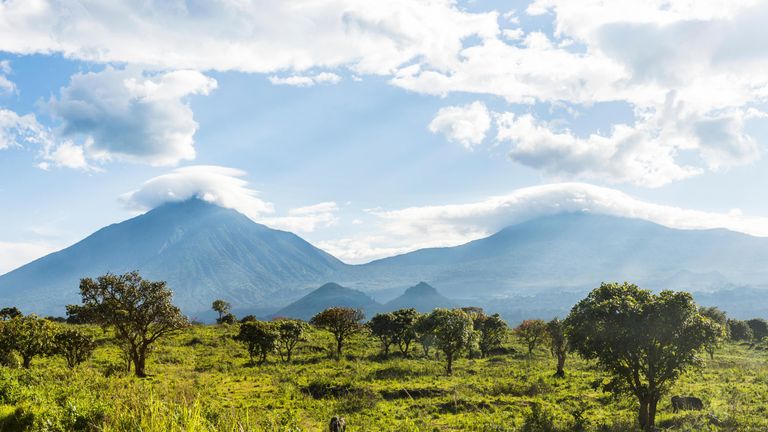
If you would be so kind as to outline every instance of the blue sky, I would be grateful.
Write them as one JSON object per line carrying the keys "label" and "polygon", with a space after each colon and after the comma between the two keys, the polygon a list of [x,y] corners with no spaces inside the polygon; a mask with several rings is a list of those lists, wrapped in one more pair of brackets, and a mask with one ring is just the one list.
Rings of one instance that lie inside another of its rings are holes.
{"label": "blue sky", "polygon": [[768,54],[760,43],[768,34],[760,20],[767,8],[761,1],[701,1],[694,7],[683,1],[617,1],[606,7],[595,1],[542,0],[513,2],[396,1],[246,2],[117,2],[8,0],[0,8],[0,203],[0,273],[76,241],[103,226],[132,217],[162,202],[197,196],[244,212],[257,221],[297,233],[348,262],[361,262],[421,247],[460,244],[521,220],[566,209],[639,217],[680,228],[723,227],[768,236],[767,167],[763,155],[767,134]]}

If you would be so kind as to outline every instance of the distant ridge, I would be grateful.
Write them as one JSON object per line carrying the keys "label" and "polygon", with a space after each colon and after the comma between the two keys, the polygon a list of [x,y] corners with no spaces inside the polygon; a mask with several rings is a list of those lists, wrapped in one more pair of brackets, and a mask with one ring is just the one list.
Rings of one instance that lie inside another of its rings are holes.
{"label": "distant ridge", "polygon": [[276,312],[273,316],[280,317],[296,318],[304,320],[309,320],[316,314],[330,307],[348,307],[358,309],[362,309],[368,319],[382,306],[368,295],[358,290],[347,288],[331,282],[327,283],[294,302]]}
{"label": "distant ridge", "polygon": [[434,287],[424,282],[418,284],[409,288],[400,296],[388,302],[383,306],[383,310],[390,311],[406,308],[413,308],[422,313],[429,312],[436,308],[450,308],[457,307],[458,303],[441,295]]}

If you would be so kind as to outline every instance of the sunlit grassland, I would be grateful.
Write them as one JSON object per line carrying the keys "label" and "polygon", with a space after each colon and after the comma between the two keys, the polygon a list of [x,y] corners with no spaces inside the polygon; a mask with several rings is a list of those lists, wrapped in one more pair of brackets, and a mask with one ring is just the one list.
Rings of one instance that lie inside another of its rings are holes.
{"label": "sunlit grassland", "polygon": [[[196,326],[160,343],[153,352],[148,366],[149,378],[139,380],[127,372],[119,349],[101,329],[88,327],[101,344],[91,360],[72,371],[60,357],[35,358],[31,370],[0,368],[0,417],[3,430],[200,431],[324,431],[331,415],[345,415],[350,431],[461,431],[574,430],[632,431],[636,409],[633,399],[603,392],[598,384],[606,376],[592,364],[573,357],[568,360],[565,379],[553,378],[555,361],[543,347],[530,359],[511,336],[506,347],[517,351],[484,359],[460,359],[452,376],[445,375],[443,362],[423,358],[418,346],[411,357],[378,358],[378,344],[372,338],[356,337],[338,361],[328,356],[333,340],[323,332],[311,331],[299,346],[292,364],[281,363],[275,354],[265,366],[250,366],[245,349],[233,339],[237,326]],[[658,424],[663,429],[682,431],[728,431],[768,430],[768,353],[731,343],[717,351],[714,359],[682,376],[670,394],[696,395],[705,401],[705,411],[672,414],[668,396],[661,403]]]}

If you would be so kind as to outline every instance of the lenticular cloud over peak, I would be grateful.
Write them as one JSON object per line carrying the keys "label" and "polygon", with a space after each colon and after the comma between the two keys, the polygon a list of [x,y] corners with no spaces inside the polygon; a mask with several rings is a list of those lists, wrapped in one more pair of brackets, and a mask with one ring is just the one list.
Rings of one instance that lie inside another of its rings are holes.
{"label": "lenticular cloud over peak", "polygon": [[155,177],[147,181],[137,190],[124,194],[121,198],[129,208],[141,211],[152,209],[166,203],[183,201],[193,198],[197,198],[222,207],[234,209],[254,219],[266,214],[274,213],[274,208],[272,204],[263,200],[258,197],[258,192],[250,188],[247,181],[242,178],[247,174],[240,170],[226,167],[206,165],[182,167],[168,173]]}

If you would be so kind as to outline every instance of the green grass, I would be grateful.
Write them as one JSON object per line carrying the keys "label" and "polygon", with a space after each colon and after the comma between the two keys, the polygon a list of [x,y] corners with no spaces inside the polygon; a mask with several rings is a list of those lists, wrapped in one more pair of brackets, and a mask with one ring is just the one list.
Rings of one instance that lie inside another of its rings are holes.
{"label": "green grass", "polygon": [[[328,334],[313,330],[298,348],[293,363],[281,363],[275,354],[265,366],[249,366],[245,349],[232,339],[237,327],[197,326],[158,344],[148,364],[149,379],[138,379],[125,372],[119,350],[102,330],[90,328],[99,338],[100,345],[92,359],[72,372],[59,357],[35,358],[31,370],[0,368],[0,431],[34,430],[47,431],[95,430],[102,431],[325,431],[331,415],[345,415],[350,431],[516,431],[575,430],[579,417],[589,431],[633,431],[636,407],[632,398],[619,398],[595,388],[594,384],[605,377],[593,365],[572,356],[566,365],[567,379],[552,378],[555,362],[542,348],[531,358],[518,354],[457,361],[453,376],[444,375],[444,363],[422,358],[417,346],[415,357],[377,360],[378,348],[374,340],[360,337],[352,341],[341,361],[327,357],[333,342]],[[705,401],[705,412],[672,414],[668,395],[659,406],[658,424],[662,429],[678,431],[768,431],[768,353],[733,344],[721,348],[703,367],[683,375],[670,394],[696,395]],[[512,339],[508,345],[521,353],[525,350]],[[708,415],[717,416],[720,426],[714,425]]]}

